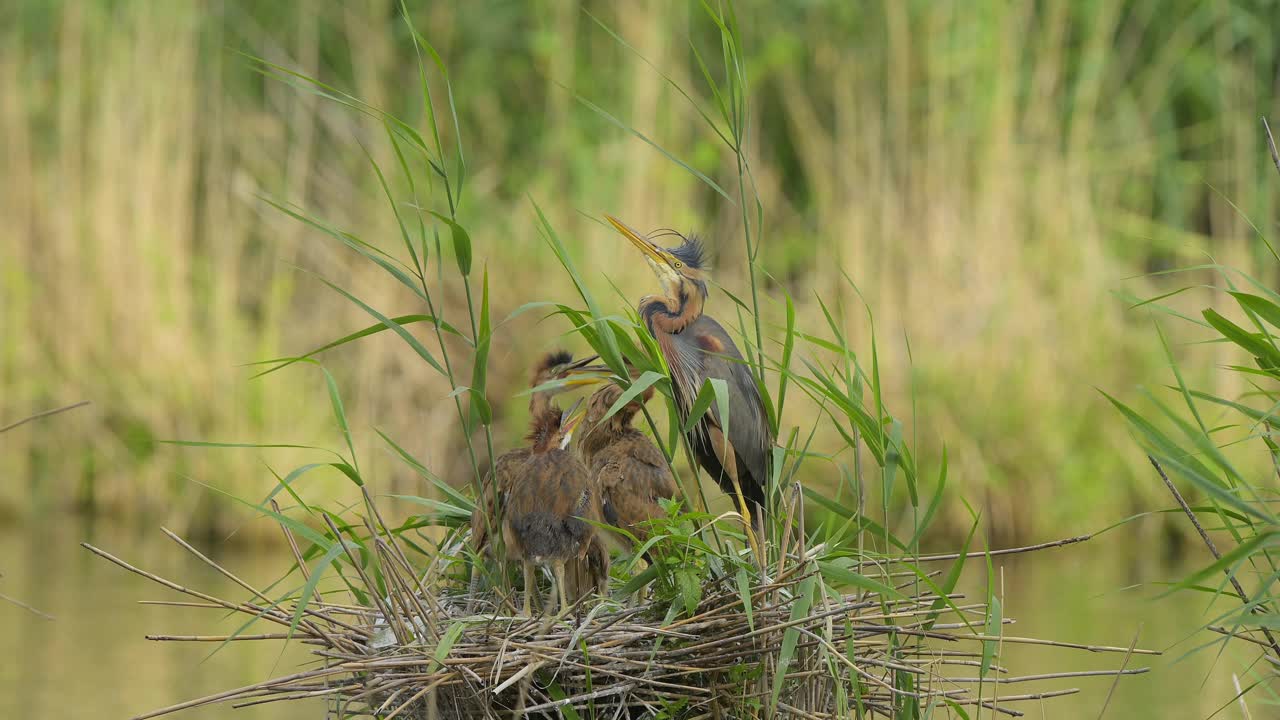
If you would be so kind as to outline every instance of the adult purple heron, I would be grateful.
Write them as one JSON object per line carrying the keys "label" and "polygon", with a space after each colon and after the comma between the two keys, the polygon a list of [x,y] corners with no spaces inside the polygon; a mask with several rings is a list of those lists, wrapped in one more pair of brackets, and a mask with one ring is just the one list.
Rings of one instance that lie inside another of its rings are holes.
{"label": "adult purple heron", "polygon": [[697,461],[727,494],[736,495],[746,524],[752,527],[751,508],[764,520],[769,455],[775,440],[758,388],[737,346],[719,322],[703,312],[708,293],[704,248],[697,239],[680,235],[681,244],[670,248],[661,247],[616,218],[605,216],[615,229],[640,250],[658,278],[663,293],[642,297],[638,307],[639,314],[660,348],[669,369],[677,407],[682,421],[686,421],[698,394],[707,379],[724,380],[729,396],[727,424],[715,404],[687,431],[686,440]]}

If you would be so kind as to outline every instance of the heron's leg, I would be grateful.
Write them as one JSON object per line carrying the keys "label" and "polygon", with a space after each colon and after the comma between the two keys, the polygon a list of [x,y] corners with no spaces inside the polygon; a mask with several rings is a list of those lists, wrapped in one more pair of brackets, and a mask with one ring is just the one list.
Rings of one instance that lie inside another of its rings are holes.
{"label": "heron's leg", "polygon": [[758,567],[763,573],[765,558],[755,530],[756,524],[753,520],[744,494],[741,487],[736,460],[736,454],[732,445],[718,428],[711,428],[710,432],[713,448],[719,447],[720,451],[719,456],[722,468],[729,477],[733,486],[741,515],[743,519],[744,529],[750,546],[757,559]]}
{"label": "heron's leg", "polygon": [[477,558],[475,563],[471,566],[469,583],[468,588],[468,598],[466,608],[466,612],[469,614],[473,613],[476,604],[480,586],[480,565],[482,562],[482,558]]}
{"label": "heron's leg", "polygon": [[555,577],[559,601],[559,605],[555,614],[568,609],[570,605],[567,599],[566,588],[566,563],[563,559],[554,561],[553,560],[552,567]]}
{"label": "heron's leg", "polygon": [[523,561],[524,587],[524,591],[523,612],[525,616],[532,617],[531,606],[531,599],[536,587],[535,572],[535,567],[533,563],[527,559]]}

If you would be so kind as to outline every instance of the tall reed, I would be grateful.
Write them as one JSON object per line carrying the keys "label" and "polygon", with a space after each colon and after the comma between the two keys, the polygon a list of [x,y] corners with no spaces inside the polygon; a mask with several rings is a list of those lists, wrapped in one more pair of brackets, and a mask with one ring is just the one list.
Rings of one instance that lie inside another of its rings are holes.
{"label": "tall reed", "polygon": [[[1197,259],[1201,250],[1260,274],[1245,215],[1261,228],[1276,216],[1274,195],[1262,192],[1253,118],[1269,110],[1277,23],[1266,2],[998,3],[955,3],[740,7],[741,70],[752,99],[740,153],[726,153],[664,73],[705,109],[718,105],[693,54],[695,47],[722,88],[720,31],[701,22],[703,8],[584,5],[410,8],[450,69],[460,132],[467,140],[465,190],[455,215],[477,238],[472,277],[489,268],[494,323],[534,296],[565,301],[526,201],[536,196],[596,294],[611,293],[606,273],[633,302],[649,280],[616,267],[616,247],[585,217],[606,208],[642,224],[701,231],[719,256],[718,282],[740,299],[760,299],[760,333],[744,315],[755,344],[786,323],[785,287],[802,327],[825,325],[819,295],[850,339],[868,338],[861,298],[876,311],[885,402],[917,409],[903,433],[936,458],[946,437],[957,484],[988,506],[1000,532],[1042,535],[1159,498],[1126,454],[1109,410],[1087,388],[1129,385],[1164,360],[1132,331],[1145,321],[1108,296],[1128,276]],[[94,409],[67,418],[61,433],[7,438],[2,471],[29,482],[4,484],[0,504],[12,510],[74,503],[117,514],[160,511],[172,524],[226,525],[228,516],[192,478],[244,496],[265,493],[271,481],[254,452],[192,453],[156,443],[158,438],[283,439],[325,447],[338,440],[318,374],[292,371],[249,383],[242,362],[301,353],[370,323],[368,315],[293,266],[312,268],[389,315],[419,312],[412,289],[375,280],[380,271],[269,207],[259,196],[297,205],[386,249],[401,241],[379,181],[353,137],[364,142],[399,198],[406,189],[380,125],[255,74],[238,50],[311,75],[425,128],[413,38],[391,1],[315,7],[309,3],[138,6],[25,0],[7,11],[0,51],[0,144],[6,176],[0,218],[9,232],[0,252],[0,390],[14,416],[84,396]],[[357,451],[379,446],[372,419],[454,483],[473,475],[471,453],[489,445],[489,431],[460,432],[452,384],[415,366],[384,333],[325,357],[347,395]],[[516,435],[523,417],[504,403],[524,378],[520,358],[555,341],[556,328],[526,313],[492,339],[487,387],[497,446]],[[709,177],[737,177],[741,161],[769,216],[758,227],[749,202],[734,204],[622,128],[633,128]],[[479,293],[475,285],[442,292],[438,309],[469,338]],[[374,454],[391,490],[415,489],[417,481]],[[938,520],[956,536],[968,529],[967,512],[948,506]],[[781,421],[800,425],[816,406],[788,401]],[[286,450],[270,459],[284,468],[314,458],[304,450]],[[1143,297],[1167,288],[1159,279],[1123,285]],[[811,466],[816,482],[835,484],[839,471],[824,463]],[[318,490],[342,498],[344,481],[317,476]],[[450,117],[439,126],[446,155],[458,136]],[[467,343],[449,334],[445,344],[463,356]],[[815,446],[836,439],[820,427]]]}

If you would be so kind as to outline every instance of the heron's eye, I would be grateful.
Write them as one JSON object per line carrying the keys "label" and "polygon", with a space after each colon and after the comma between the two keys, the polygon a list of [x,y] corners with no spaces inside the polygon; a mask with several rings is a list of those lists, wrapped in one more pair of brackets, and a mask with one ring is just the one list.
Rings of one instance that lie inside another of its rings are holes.
{"label": "heron's eye", "polygon": [[682,266],[682,262],[676,261],[673,266],[676,269],[681,269],[683,265]]}

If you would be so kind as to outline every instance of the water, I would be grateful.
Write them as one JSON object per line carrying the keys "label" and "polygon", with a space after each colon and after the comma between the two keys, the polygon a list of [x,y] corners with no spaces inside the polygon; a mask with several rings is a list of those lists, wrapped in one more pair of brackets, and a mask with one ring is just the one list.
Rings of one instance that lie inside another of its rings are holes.
{"label": "water", "polygon": [[[0,717],[56,717],[63,720],[123,718],[296,670],[308,657],[304,648],[282,649],[276,641],[232,643],[209,658],[216,644],[157,643],[143,639],[146,633],[213,634],[233,632],[240,623],[217,611],[138,605],[140,599],[179,600],[181,596],[95,557],[77,545],[82,539],[162,576],[221,597],[243,598],[245,593],[154,530],[137,531],[104,525],[90,526],[72,518],[57,518],[37,524],[0,526],[0,592],[55,616],[52,622],[0,601]],[[1167,649],[1201,623],[1205,600],[1189,593],[1153,602],[1154,587],[1122,588],[1177,576],[1179,571],[1150,567],[1117,554],[1131,545],[1112,541],[1107,545],[1083,545],[995,563],[998,578],[1002,571],[1005,614],[1018,620],[1005,634],[1126,647],[1141,626],[1141,647]],[[1158,658],[1132,658],[1130,666],[1151,665],[1153,673],[1121,680],[1107,711],[1107,718],[1206,718],[1231,699],[1231,671],[1241,671],[1251,654],[1232,649],[1216,661],[1212,650],[1178,661],[1178,657],[1208,636],[1199,635]],[[1039,683],[1001,686],[1001,696],[1077,686],[1081,694],[1019,706],[1032,718],[1097,718],[1111,685],[1111,678],[1078,678]],[[1120,667],[1124,656],[1009,645],[1001,661],[1017,674]],[[282,548],[249,551],[230,543],[196,544],[252,584],[265,585],[289,562]],[[323,704],[280,703],[236,710],[223,706],[183,712],[173,717],[189,720],[239,719],[316,720],[323,717]],[[980,596],[985,579],[974,562],[966,591]],[[1257,694],[1250,707],[1254,718],[1272,716]],[[1216,717],[1239,718],[1242,712],[1233,704]]]}
{"label": "water", "polygon": [[[227,618],[223,611],[138,605],[139,600],[193,600],[126,571],[79,547],[86,540],[126,561],[191,588],[229,599],[245,599],[248,593],[191,556],[156,529],[138,532],[105,525],[87,526],[72,518],[54,517],[38,525],[0,527],[0,591],[55,617],[50,622],[0,600],[0,718],[121,719],[290,672],[307,659],[306,651],[295,647],[282,654],[280,642],[232,642],[209,658],[217,643],[160,643],[143,639],[147,633],[212,635],[233,633],[244,620]],[[323,717],[323,703],[283,703],[233,710],[226,705],[187,711],[171,717],[187,720],[210,720],[232,716],[240,720],[315,720]],[[196,544],[257,588],[269,584],[290,561],[278,551],[224,551]],[[261,622],[253,632],[276,631]]]}

